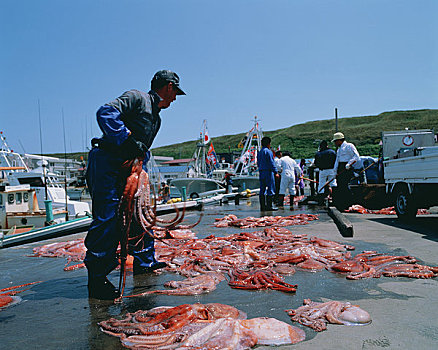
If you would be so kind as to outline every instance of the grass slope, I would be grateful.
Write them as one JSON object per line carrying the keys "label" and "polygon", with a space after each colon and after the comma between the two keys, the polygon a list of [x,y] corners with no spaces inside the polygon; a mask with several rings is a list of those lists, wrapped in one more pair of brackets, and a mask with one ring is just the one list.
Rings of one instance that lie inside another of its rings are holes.
{"label": "grass slope", "polygon": [[[377,156],[379,151],[379,144],[382,131],[390,131],[401,130],[405,128],[414,129],[428,129],[432,128],[438,131],[438,109],[426,109],[422,110],[398,111],[385,112],[375,116],[347,117],[338,119],[338,129],[345,134],[347,140],[354,143],[361,155],[368,155]],[[272,137],[272,144],[275,148],[280,144],[282,150],[290,150],[294,158],[313,158],[321,139],[331,140],[335,129],[334,119],[308,122],[281,129],[270,131],[265,131],[264,135]],[[156,155],[169,156],[176,158],[188,158],[192,156],[197,142],[193,140],[161,147],[153,148],[152,152]],[[212,138],[216,152],[240,151],[237,146],[247,131],[243,133]],[[82,155],[86,158],[86,154],[77,152],[66,155],[70,158],[79,160]],[[63,152],[49,155],[64,158]]]}
{"label": "grass slope", "polygon": [[[379,144],[382,131],[390,131],[401,130],[405,128],[414,129],[426,129],[433,128],[438,131],[438,109],[426,109],[424,110],[399,111],[385,112],[375,116],[350,117],[338,119],[338,129],[345,134],[347,140],[354,143],[357,147],[360,154],[376,156],[379,151]],[[307,122],[289,127],[272,131],[265,131],[264,135],[271,137],[273,146],[281,145],[281,150],[289,150],[295,158],[312,158],[318,147],[319,141],[324,139],[330,141],[335,131],[335,124],[333,119]],[[160,147],[152,149],[154,154],[179,158],[191,157],[196,147],[196,140],[182,143]],[[238,151],[237,145],[244,135],[245,134],[228,135],[212,138],[216,152]]]}

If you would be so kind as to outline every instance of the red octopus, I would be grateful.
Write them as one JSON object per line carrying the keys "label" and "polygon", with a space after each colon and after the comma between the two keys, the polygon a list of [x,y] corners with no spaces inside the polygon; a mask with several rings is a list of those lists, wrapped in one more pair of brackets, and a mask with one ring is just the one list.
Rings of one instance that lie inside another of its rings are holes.
{"label": "red octopus", "polygon": [[17,296],[16,295],[30,289],[30,288],[23,289],[19,290],[21,288],[33,285],[39,283],[41,283],[41,281],[37,281],[16,286],[8,287],[9,288],[0,289],[0,310],[20,302],[21,298]]}

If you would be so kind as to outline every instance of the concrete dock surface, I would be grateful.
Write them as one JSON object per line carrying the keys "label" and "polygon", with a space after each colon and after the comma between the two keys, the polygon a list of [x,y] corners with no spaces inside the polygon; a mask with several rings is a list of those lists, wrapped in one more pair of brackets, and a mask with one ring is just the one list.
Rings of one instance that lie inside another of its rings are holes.
{"label": "concrete dock surface", "polygon": [[[318,333],[297,323],[292,324],[305,330],[306,338],[305,342],[279,348],[289,349],[438,349],[438,283],[437,279],[382,278],[351,281],[342,276],[325,270],[317,272],[299,271],[285,279],[288,283],[298,284],[297,294],[289,294],[276,291],[251,291],[231,289],[225,282],[220,283],[215,291],[208,294],[196,296],[176,296],[158,295],[128,299],[123,304],[115,305],[110,302],[89,300],[87,294],[87,274],[85,269],[63,272],[65,258],[40,258],[30,257],[33,247],[56,241],[65,241],[86,236],[82,233],[57,239],[0,250],[0,289],[39,280],[44,281],[20,295],[23,301],[19,304],[0,311],[0,349],[122,349],[119,339],[106,335],[100,331],[97,323],[111,317],[121,317],[127,313],[163,305],[175,306],[186,303],[201,303],[218,302],[234,306],[246,312],[249,318],[264,316],[273,317],[291,324],[290,318],[283,310],[300,307],[304,298],[320,301],[336,300],[349,301],[369,312],[372,318],[372,324],[364,326],[351,326],[329,325],[326,331]],[[296,234],[302,233],[357,246],[354,255],[364,250],[376,250],[382,253],[416,256],[424,264],[438,266],[438,214],[419,216],[413,224],[401,224],[395,216],[351,214],[346,214],[354,226],[354,238],[345,238],[340,235],[337,227],[321,207],[304,206],[294,211],[280,210],[273,215],[286,215],[302,213],[317,213],[321,219],[305,225],[289,227]],[[238,206],[232,204],[206,208],[204,217],[199,225],[193,229],[200,239],[209,235],[228,235],[243,230],[236,228],[216,228],[212,226],[214,219],[232,213],[241,218],[248,216],[259,216],[257,197]],[[127,276],[126,294],[138,293],[147,289],[162,289],[163,282],[182,278],[174,274],[165,273],[160,275]],[[118,271],[109,275],[114,284],[118,283]],[[199,212],[187,214],[188,220],[194,221]],[[266,349],[271,348],[260,346],[256,349]],[[251,232],[259,229],[245,229]]]}

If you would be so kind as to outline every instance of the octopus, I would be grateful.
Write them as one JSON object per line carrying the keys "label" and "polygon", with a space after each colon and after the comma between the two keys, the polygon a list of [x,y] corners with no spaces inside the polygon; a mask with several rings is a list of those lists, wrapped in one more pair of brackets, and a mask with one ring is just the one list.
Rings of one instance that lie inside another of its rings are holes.
{"label": "octopus", "polygon": [[[137,158],[135,159],[126,161],[122,166],[122,172],[128,175],[122,196],[121,197],[118,210],[118,215],[122,232],[122,237],[120,241],[120,277],[119,284],[120,296],[115,302],[121,302],[124,292],[126,277],[126,262],[128,254],[128,245],[134,246],[138,250],[144,249],[141,245],[143,241],[142,239],[146,234],[157,240],[163,240],[163,238],[174,238],[169,234],[169,230],[190,229],[198,224],[203,216],[201,215],[196,223],[189,225],[179,226],[184,218],[185,206],[180,216],[179,209],[175,206],[175,217],[169,220],[161,219],[156,215],[156,200],[152,206],[151,195],[151,189],[147,172],[143,168],[143,158]],[[135,219],[143,229],[142,233],[134,237],[130,235],[131,222]],[[163,230],[152,231],[155,226],[161,227]]]}
{"label": "octopus", "polygon": [[5,308],[9,306],[15,305],[21,301],[21,298],[16,294],[18,294],[30,289],[30,288],[21,289],[24,287],[30,286],[39,283],[41,283],[41,281],[36,281],[38,282],[33,282],[11,287],[0,289],[0,311]]}
{"label": "octopus", "polygon": [[63,257],[67,258],[67,260],[64,269],[66,271],[70,271],[79,268],[85,267],[86,266],[82,263],[71,265],[69,263],[75,262],[79,262],[84,260],[86,252],[86,248],[84,244],[84,239],[78,239],[64,242],[59,242],[48,244],[34,248],[32,257],[48,257],[52,258],[59,257]]}
{"label": "octopus", "polygon": [[356,305],[352,305],[350,302],[332,301],[322,303],[312,301],[309,299],[304,299],[303,305],[297,309],[289,309],[284,311],[291,317],[292,321],[301,323],[303,325],[311,328],[318,332],[326,330],[327,326],[327,323],[345,325],[366,325],[371,323],[371,317],[367,312]]}
{"label": "octopus", "polygon": [[[68,258],[64,267],[64,271],[70,271],[85,267],[85,263],[80,262],[84,260],[86,252],[86,248],[84,243],[84,239],[75,239],[77,240],[66,241],[53,243],[36,247],[33,250],[33,255],[30,257],[47,257],[54,258],[63,257]],[[127,259],[126,264],[128,268],[132,268],[133,262],[133,256],[128,255]],[[120,255],[120,245],[118,248],[118,252]],[[69,265],[73,262],[75,262],[78,264]]]}
{"label": "octopus", "polygon": [[222,273],[214,272],[207,272],[207,273],[194,277],[186,279],[182,281],[169,281],[164,284],[165,287],[174,288],[169,290],[159,290],[149,291],[142,293],[134,295],[124,296],[127,297],[132,297],[143,296],[151,294],[181,295],[196,295],[208,293],[216,289],[217,284],[226,279],[225,278]]}
{"label": "octopus", "polygon": [[280,275],[270,269],[256,269],[248,271],[245,271],[237,269],[232,269],[229,273],[230,278],[229,285],[233,288],[253,290],[260,290],[269,289],[292,293],[296,292],[297,285],[287,284]]}
{"label": "octopus", "polygon": [[109,335],[117,337],[121,340],[122,345],[131,349],[249,349],[259,344],[272,345],[293,344],[305,339],[305,335],[302,330],[272,318],[257,318],[247,320],[245,313],[231,306],[223,304],[185,304],[174,307],[158,307],[147,311],[140,310],[134,313],[128,313],[122,321],[114,318],[99,323],[102,331]]}
{"label": "octopus", "polygon": [[[391,215],[396,215],[396,212],[394,207],[389,207],[378,210],[373,210],[367,209],[360,205],[352,205],[352,206],[345,210],[345,212],[350,213],[370,214]],[[427,215],[431,213],[427,210],[423,209],[418,209],[417,214],[418,215]]]}
{"label": "octopus", "polygon": [[261,227],[270,226],[285,227],[283,226],[304,225],[310,223],[308,222],[319,219],[317,215],[309,214],[302,214],[286,216],[287,217],[279,216],[266,216],[259,218],[251,217],[247,217],[242,219],[238,219],[236,215],[231,214],[221,218],[217,218],[216,217],[214,227],[236,227],[244,229],[245,228]]}
{"label": "octopus", "polygon": [[393,256],[380,254],[374,251],[365,251],[364,253],[358,254],[354,257],[333,265],[329,268],[332,272],[347,273],[346,278],[349,279],[354,280],[366,278],[378,278],[382,276],[391,277],[398,277],[421,278],[426,279],[436,277],[438,276],[438,267],[422,265],[417,263],[417,258],[410,256]]}

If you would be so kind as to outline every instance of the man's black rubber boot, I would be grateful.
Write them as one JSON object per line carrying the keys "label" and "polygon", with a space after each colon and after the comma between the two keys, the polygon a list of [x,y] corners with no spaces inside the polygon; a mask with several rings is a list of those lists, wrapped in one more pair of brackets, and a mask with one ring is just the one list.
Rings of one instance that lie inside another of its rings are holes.
{"label": "man's black rubber boot", "polygon": [[284,206],[284,199],[285,195],[280,194],[278,197],[278,199],[277,203],[276,203],[279,208],[283,208]]}
{"label": "man's black rubber boot", "polygon": [[266,211],[266,196],[261,194],[259,195],[260,211]]}
{"label": "man's black rubber boot", "polygon": [[167,264],[164,262],[158,262],[151,267],[144,267],[134,263],[133,270],[133,274],[136,275],[153,272],[155,270],[167,267]]}
{"label": "man's black rubber boot", "polygon": [[290,210],[294,210],[294,197],[296,196],[290,195]]}
{"label": "man's black rubber boot", "polygon": [[113,300],[119,297],[120,293],[118,289],[105,277],[103,278],[97,278],[89,279],[88,286],[89,297],[102,300]]}
{"label": "man's black rubber boot", "polygon": [[269,195],[270,196],[266,196],[267,200],[267,211],[276,211],[279,209],[274,205],[273,204],[273,196]]}

